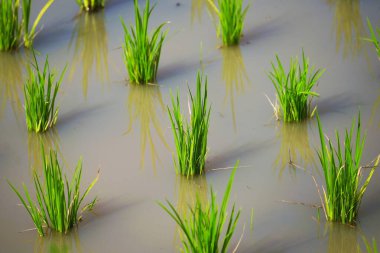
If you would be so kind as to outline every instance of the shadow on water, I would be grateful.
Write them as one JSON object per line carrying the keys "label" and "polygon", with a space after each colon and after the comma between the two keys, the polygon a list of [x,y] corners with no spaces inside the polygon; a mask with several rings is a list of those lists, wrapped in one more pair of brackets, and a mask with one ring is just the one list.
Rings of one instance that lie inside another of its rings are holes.
{"label": "shadow on water", "polygon": [[[217,25],[218,19],[217,15],[212,7],[208,1],[209,0],[192,0],[191,3],[191,24],[193,24],[195,20],[195,19],[200,23],[202,23],[203,15],[203,11],[206,10],[206,11],[210,17],[214,26],[216,27]],[[216,1],[212,0],[212,2],[215,2]]]}
{"label": "shadow on water", "polygon": [[[198,197],[202,206],[206,206],[208,202],[207,193],[208,195],[208,188],[206,176],[204,175],[196,176],[189,178],[181,175],[177,175],[176,180],[176,192],[178,201],[177,202],[177,207],[176,209],[181,216],[182,217],[188,217],[190,214],[191,216],[189,208],[194,208],[197,199]],[[182,239],[184,239],[184,235],[179,227],[177,226],[178,233],[177,231],[174,237],[174,241],[176,248],[180,247]]]}
{"label": "shadow on water", "polygon": [[[377,91],[378,95],[372,106],[371,111],[371,115],[369,121],[369,125],[372,126],[375,120],[376,121],[377,121],[376,116],[378,115],[380,106],[380,89]],[[380,120],[377,124],[377,128],[380,128]]]}
{"label": "shadow on water", "polygon": [[313,168],[317,168],[316,163],[314,157],[315,150],[311,148],[309,140],[308,131],[308,122],[304,122],[296,123],[280,123],[279,128],[276,135],[277,139],[281,142],[280,146],[280,150],[275,161],[274,160],[273,168],[279,168],[278,178],[281,179],[283,175],[284,169],[288,166],[290,173],[295,176],[297,169],[289,164],[290,161],[306,169]]}
{"label": "shadow on water", "polygon": [[318,99],[317,106],[318,111],[319,115],[323,115],[333,113],[340,113],[345,112],[348,108],[352,107],[356,108],[357,104],[354,100],[354,95],[347,92],[342,92],[340,94],[323,98]]}
{"label": "shadow on water", "polygon": [[145,152],[148,145],[150,149],[152,165],[155,173],[156,173],[156,168],[157,162],[160,162],[157,152],[157,148],[153,140],[152,131],[155,130],[162,144],[169,150],[170,150],[169,146],[166,141],[165,138],[161,123],[157,114],[159,110],[166,113],[166,111],[159,86],[155,85],[140,86],[136,85],[129,85],[129,91],[128,98],[126,102],[126,105],[129,117],[129,123],[127,129],[124,134],[128,135],[132,133],[134,122],[140,122],[140,150],[141,154],[140,163],[140,169],[144,169],[145,165]]}
{"label": "shadow on water", "polygon": [[45,154],[49,154],[50,150],[55,151],[62,159],[63,157],[61,150],[60,141],[60,137],[57,130],[54,127],[45,132],[41,133],[28,132],[27,144],[28,146],[28,161],[31,172],[36,171],[40,176],[43,171],[43,165],[41,149],[42,145],[44,148]]}
{"label": "shadow on water", "polygon": [[18,52],[14,52],[10,53],[6,52],[0,52],[0,87],[1,101],[0,108],[0,121],[4,116],[4,114],[7,103],[9,103],[16,118],[19,122],[21,116],[23,113],[22,99],[23,87],[23,71],[25,63],[24,55]]}
{"label": "shadow on water", "polygon": [[222,68],[222,79],[224,80],[226,89],[226,94],[224,99],[224,103],[227,104],[227,100],[230,103],[233,123],[234,131],[237,132],[236,122],[235,99],[238,95],[242,95],[246,89],[246,85],[250,85],[250,83],[246,70],[243,57],[239,45],[234,47],[226,47],[221,49],[223,59]]}
{"label": "shadow on water", "polygon": [[[228,167],[233,166],[237,160],[243,160],[244,157],[252,157],[252,154],[258,154],[262,150],[270,147],[274,144],[274,140],[267,140],[257,143],[251,142],[247,142],[235,147],[231,147],[220,152],[206,159],[206,169],[209,171],[213,171]],[[252,164],[250,165],[240,164],[239,168],[240,167],[254,166]]]}
{"label": "shadow on water", "polygon": [[95,13],[83,13],[77,17],[75,28],[72,33],[71,39],[69,45],[69,50],[74,42],[74,52],[69,75],[69,79],[72,80],[74,75],[77,70],[80,63],[82,64],[82,92],[85,99],[87,96],[88,90],[89,76],[91,76],[92,71],[95,71],[97,79],[101,81],[102,83],[109,82],[108,57],[108,37],[105,22],[104,9]]}
{"label": "shadow on water", "polygon": [[53,232],[44,237],[38,236],[34,244],[34,253],[74,253],[72,252],[81,253],[89,252],[82,249],[78,233],[75,228],[71,232],[67,234],[53,233]]}
{"label": "shadow on water", "polygon": [[354,57],[358,56],[361,52],[363,43],[366,43],[361,39],[366,36],[366,34],[361,14],[360,5],[360,0],[327,0],[328,5],[335,10],[335,15],[333,25],[333,29],[335,30],[336,42],[336,51],[339,52],[342,46],[343,53],[343,57],[345,58],[350,55]]}

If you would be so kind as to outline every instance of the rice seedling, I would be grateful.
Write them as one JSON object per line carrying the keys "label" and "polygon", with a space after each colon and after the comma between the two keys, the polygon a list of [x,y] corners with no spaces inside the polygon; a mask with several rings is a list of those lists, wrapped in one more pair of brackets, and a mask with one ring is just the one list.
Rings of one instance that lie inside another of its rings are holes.
{"label": "rice seedling", "polygon": [[184,121],[184,117],[181,113],[180,108],[180,100],[178,90],[176,98],[171,93],[172,107],[173,107],[171,111],[168,106],[168,112],[170,119],[174,136],[177,154],[177,159],[174,159],[174,161],[177,173],[187,176],[199,175],[203,173],[207,150],[207,139],[211,106],[208,106],[207,81],[207,77],[203,80],[202,76],[198,71],[197,75],[196,94],[194,97],[189,89],[190,98],[189,105],[190,123]]}
{"label": "rice seedling", "polygon": [[9,0],[1,0],[0,3],[0,51],[9,51],[17,47],[19,43],[21,36],[21,24],[19,18],[19,1]]}
{"label": "rice seedling", "polygon": [[367,253],[378,253],[378,249],[376,241],[373,237],[372,242],[372,246],[371,244],[363,235],[363,240],[366,250]]}
{"label": "rice seedling", "polygon": [[303,50],[302,53],[302,66],[299,64],[297,56],[294,60],[292,57],[290,61],[289,72],[286,73],[278,56],[276,54],[277,67],[273,62],[271,63],[273,70],[268,75],[272,82],[275,88],[277,93],[276,97],[279,102],[278,106],[276,100],[275,104],[270,102],[273,108],[277,119],[282,118],[284,122],[299,122],[307,118],[312,116],[316,107],[312,112],[311,107],[311,103],[312,97],[318,96],[318,93],[311,90],[318,82],[324,71],[320,69],[314,72],[314,67],[312,66],[309,70],[309,59],[305,57]]}
{"label": "rice seedling", "polygon": [[43,162],[44,182],[41,181],[36,171],[33,173],[33,178],[37,202],[33,201],[26,186],[23,184],[25,198],[8,180],[8,184],[17,195],[32,219],[40,236],[45,236],[44,226],[61,233],[67,233],[79,221],[78,214],[79,209],[83,200],[98,180],[99,174],[86,189],[82,195],[80,195],[80,185],[82,173],[82,158],[78,162],[72,178],[69,182],[63,172],[58,160],[57,153],[52,150],[46,156],[42,145],[41,150]]}
{"label": "rice seedling", "polygon": [[88,11],[95,11],[101,8],[104,8],[105,4],[105,0],[75,0],[77,3],[83,10]]}
{"label": "rice seedling", "polygon": [[[32,0],[22,0],[22,9],[20,5],[20,0],[1,0],[0,9],[0,51],[8,51],[16,48],[21,45],[21,37],[25,47],[30,48],[37,33],[37,27],[41,19],[51,5],[55,0],[50,0],[46,3],[38,14],[31,28],[29,28],[31,8],[32,4]],[[19,19],[19,14],[20,8],[22,12],[22,15]]]}
{"label": "rice seedling", "polygon": [[235,210],[235,204],[233,204],[229,217],[227,211],[227,210],[231,189],[233,183],[236,170],[238,166],[238,162],[237,162],[232,172],[224,194],[221,206],[217,205],[216,195],[211,187],[210,196],[210,202],[206,205],[204,205],[199,197],[196,200],[194,207],[189,207],[189,217],[180,215],[173,205],[173,204],[167,201],[167,207],[161,203],[158,204],[170,215],[180,228],[184,235],[182,241],[183,247],[180,252],[205,253],[223,253],[228,251],[230,242],[235,230],[237,222],[240,216],[240,210]]}
{"label": "rice seedling", "polygon": [[209,4],[213,7],[219,18],[219,26],[217,30],[217,35],[222,38],[223,43],[225,46],[238,45],[240,40],[244,26],[244,20],[247,12],[250,6],[246,6],[243,10],[243,0],[218,0],[219,9],[212,0],[208,0]]}
{"label": "rice seedling", "polygon": [[66,69],[65,67],[60,76],[57,82],[55,82],[55,74],[50,72],[50,69],[48,60],[48,56],[46,56],[45,63],[43,69],[39,67],[35,53],[33,52],[34,65],[32,63],[35,73],[29,65],[28,70],[28,79],[24,85],[25,107],[26,123],[29,131],[40,132],[46,131],[50,127],[54,126],[57,120],[59,107],[55,108],[55,100]]}
{"label": "rice seedling", "polygon": [[33,43],[33,41],[38,31],[36,30],[39,23],[41,19],[51,5],[55,0],[49,0],[43,7],[38,14],[37,17],[33,23],[31,29],[29,28],[30,16],[31,8],[32,4],[32,0],[22,0],[23,5],[22,3],[23,20],[22,24],[24,32],[23,33],[23,42],[25,47],[27,48],[31,48]]}
{"label": "rice seedling", "polygon": [[[355,117],[352,122],[351,129],[345,131],[343,146],[341,145],[339,132],[336,130],[336,147],[334,147],[330,139],[326,142],[319,116],[317,115],[319,134],[321,147],[318,153],[319,159],[322,167],[325,180],[326,189],[323,189],[322,206],[327,220],[332,221],[340,222],[344,224],[355,224],[357,217],[361,201],[374,172],[378,165],[380,156],[375,159],[372,165],[364,166],[360,166],[362,153],[365,142],[365,136],[362,137],[361,128],[360,112],[356,124],[356,133],[354,137]],[[363,184],[363,170],[366,168],[371,168],[368,174],[364,179]]]}
{"label": "rice seedling", "polygon": [[156,81],[157,72],[163,43],[166,36],[166,32],[162,32],[162,28],[167,23],[163,23],[153,30],[153,33],[149,36],[148,31],[149,19],[154,7],[150,7],[150,0],[146,0],[146,6],[142,13],[140,11],[138,0],[134,0],[135,22],[135,27],[130,26],[130,31],[127,27],[122,19],[121,20],[124,30],[124,43],[123,48],[124,56],[124,60],[129,76],[131,82],[135,84],[143,84],[152,83]]}
{"label": "rice seedling", "polygon": [[380,28],[378,27],[375,28],[376,30],[376,34],[374,28],[373,29],[372,25],[369,19],[367,17],[367,22],[370,33],[370,38],[365,38],[366,41],[372,42],[376,50],[379,59],[380,61]]}

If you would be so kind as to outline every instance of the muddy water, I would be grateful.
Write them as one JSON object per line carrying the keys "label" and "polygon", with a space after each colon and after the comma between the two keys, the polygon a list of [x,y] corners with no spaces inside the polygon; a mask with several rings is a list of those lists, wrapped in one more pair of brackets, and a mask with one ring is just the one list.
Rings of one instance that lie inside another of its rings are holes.
{"label": "muddy water", "polygon": [[[184,213],[186,204],[194,201],[197,192],[204,202],[210,185],[221,195],[227,182],[230,171],[220,169],[233,166],[239,158],[241,166],[236,175],[231,198],[243,210],[232,245],[237,243],[245,225],[244,233],[239,252],[356,252],[358,246],[363,247],[362,238],[380,240],[380,204],[379,195],[380,173],[376,172],[362,203],[357,228],[326,223],[323,217],[316,222],[317,212],[311,206],[320,202],[310,174],[287,167],[289,159],[306,168],[322,183],[315,148],[319,146],[315,119],[296,125],[284,125],[274,119],[271,107],[265,96],[274,99],[274,88],[266,75],[276,52],[284,62],[290,57],[301,53],[302,47],[313,64],[326,70],[316,90],[321,95],[316,101],[326,134],[332,135],[335,129],[342,130],[350,125],[352,118],[360,107],[363,125],[368,135],[362,162],[370,162],[380,151],[380,64],[371,45],[358,38],[367,35],[366,17],[370,18],[373,24],[380,26],[380,2],[375,0],[362,1],[354,0],[299,1],[253,0],[249,11],[241,45],[235,48],[218,49],[220,42],[215,36],[215,15],[204,0],[158,2],[152,17],[152,24],[170,21],[168,36],[163,49],[157,87],[127,87],[127,74],[123,62],[121,46],[123,34],[119,16],[130,22],[133,18],[132,1],[115,1],[109,2],[105,10],[93,15],[79,15],[74,1],[57,1],[43,20],[44,28],[35,40],[35,46],[44,57],[48,53],[51,64],[60,72],[67,63],[68,69],[59,95],[60,113],[56,128],[41,136],[27,133],[23,113],[22,74],[29,59],[24,52],[0,55],[0,169],[0,248],[4,252],[177,252],[181,236],[172,220],[161,210],[156,201],[170,200]],[[21,232],[34,226],[5,181],[6,178],[20,187],[23,181],[30,188],[33,168],[39,169],[41,162],[38,149],[41,144],[57,150],[68,175],[72,173],[80,155],[84,160],[83,184],[89,184],[100,168],[101,177],[89,197],[98,196],[100,200],[93,212],[85,216],[78,229],[65,236],[53,235],[40,239],[35,231]],[[165,107],[170,104],[170,91],[178,88],[185,108],[187,101],[187,83],[193,91],[197,69],[202,69],[208,76],[210,100],[212,108],[206,176],[190,182],[175,175],[172,159],[174,144]],[[250,227],[252,207],[254,211],[253,231]],[[42,5],[42,1],[36,1],[36,9]],[[293,204],[299,202],[307,205]]]}

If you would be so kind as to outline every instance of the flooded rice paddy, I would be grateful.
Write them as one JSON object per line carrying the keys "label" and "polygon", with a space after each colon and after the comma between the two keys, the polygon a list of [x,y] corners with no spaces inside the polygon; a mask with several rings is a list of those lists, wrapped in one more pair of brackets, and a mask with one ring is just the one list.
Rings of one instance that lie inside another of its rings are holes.
{"label": "flooded rice paddy", "polygon": [[[363,238],[380,240],[380,171],[376,171],[362,202],[357,227],[327,223],[323,216],[318,222],[316,209],[309,206],[321,203],[310,174],[288,167],[289,158],[315,175],[319,183],[323,184],[322,173],[315,150],[320,145],[315,118],[301,124],[283,124],[274,120],[272,108],[264,95],[274,99],[275,89],[267,76],[276,52],[285,63],[293,56],[300,55],[302,49],[316,67],[327,69],[315,91],[321,94],[315,101],[327,135],[350,126],[352,118],[360,109],[367,138],[362,161],[368,164],[380,151],[380,64],[372,45],[361,39],[367,35],[366,17],[376,26],[380,26],[380,2],[376,0],[251,0],[240,47],[221,48],[215,33],[216,17],[205,0],[174,0],[158,1],[152,16],[152,26],[170,20],[158,72],[158,86],[140,87],[127,85],[128,78],[122,55],[123,30],[120,21],[120,16],[127,22],[133,22],[133,1],[109,0],[105,9],[93,15],[79,14],[75,1],[56,1],[42,20],[44,27],[35,39],[35,47],[41,54],[40,60],[49,55],[50,64],[60,71],[67,65],[68,69],[58,97],[60,111],[56,127],[45,134],[39,135],[27,133],[23,108],[23,81],[25,77],[25,68],[30,60],[23,50],[13,54],[0,53],[0,252],[50,252],[62,253],[71,252],[178,252],[180,241],[177,227],[167,214],[158,206],[157,201],[171,200],[184,213],[186,205],[198,195],[206,201],[211,185],[221,198],[230,173],[229,167],[240,161],[232,191],[232,200],[243,210],[231,245],[236,245],[241,234],[244,233],[238,252],[357,252],[357,247],[363,248]],[[58,151],[68,175],[72,173],[79,158],[83,155],[83,184],[89,184],[100,168],[100,179],[91,192],[89,197],[99,196],[99,201],[92,213],[86,215],[77,229],[65,236],[52,234],[45,238],[40,238],[36,231],[23,231],[34,227],[31,220],[8,185],[6,178],[20,187],[22,183],[32,187],[32,169],[41,167],[39,148],[41,143]],[[212,106],[208,144],[209,149],[206,166],[207,174],[194,180],[186,180],[176,175],[172,158],[175,147],[166,108],[170,103],[170,91],[179,90],[184,108],[187,103],[187,85],[194,91],[196,72],[199,68],[208,76],[209,98]],[[44,1],[35,1],[34,17]],[[255,210],[252,229],[251,224],[251,209]]]}

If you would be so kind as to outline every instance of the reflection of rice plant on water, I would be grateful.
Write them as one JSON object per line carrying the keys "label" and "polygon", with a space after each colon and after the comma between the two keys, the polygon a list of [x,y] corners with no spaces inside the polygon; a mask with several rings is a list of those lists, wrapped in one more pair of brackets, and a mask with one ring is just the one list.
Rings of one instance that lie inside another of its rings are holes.
{"label": "reflection of rice plant on water", "polygon": [[[203,12],[206,8],[207,13],[211,16],[213,23],[216,23],[216,14],[210,3],[208,1],[210,0],[192,0],[191,3],[191,23],[193,24],[195,19],[197,19],[199,23],[202,23],[202,21]],[[214,2],[214,0],[211,1]]]}
{"label": "reflection of rice plant on water", "polygon": [[[319,159],[322,167],[325,180],[325,187],[320,195],[325,216],[328,221],[332,221],[351,224],[356,224],[356,221],[362,198],[365,192],[374,172],[378,165],[380,159],[380,155],[367,166],[361,166],[361,159],[365,141],[365,136],[362,137],[361,126],[360,112],[356,124],[354,118],[350,129],[345,131],[344,140],[342,143],[338,132],[336,130],[336,141],[335,148],[330,138],[326,142],[321,123],[317,113],[317,117],[321,147],[318,152]],[[369,171],[363,182],[363,174],[367,168]]]}
{"label": "reflection of rice plant on water", "polygon": [[324,238],[326,235],[328,240],[327,245],[327,253],[346,252],[353,252],[360,253],[360,238],[361,232],[357,228],[338,223],[329,223],[324,224]]}
{"label": "reflection of rice plant on water", "polygon": [[70,253],[74,252],[79,253],[85,253],[82,247],[79,236],[78,232],[74,229],[69,234],[64,234],[52,232],[43,237],[38,236],[35,241],[34,246],[34,253]]}
{"label": "reflection of rice plant on water", "polygon": [[286,166],[289,166],[289,169],[292,169],[290,163],[298,164],[305,168],[309,165],[314,165],[311,167],[316,167],[314,156],[314,149],[311,148],[309,140],[308,131],[308,126],[307,122],[302,122],[298,123],[284,123],[279,126],[279,130],[275,136],[281,141],[280,147],[280,151],[274,163],[274,167],[279,168],[279,178],[281,178]]}
{"label": "reflection of rice plant on water", "polygon": [[223,59],[222,68],[222,79],[224,80],[226,88],[226,94],[224,100],[225,103],[227,103],[228,99],[231,107],[231,111],[232,115],[234,129],[236,132],[236,124],[235,101],[235,96],[243,94],[245,92],[246,84],[249,84],[249,81],[245,66],[243,57],[239,46],[230,47],[222,48],[221,51]]}
{"label": "reflection of rice plant on water", "polygon": [[[178,213],[183,217],[189,217],[190,214],[189,209],[194,208],[197,202],[197,198],[198,198],[202,206],[207,205],[207,195],[208,189],[206,176],[202,175],[191,177],[190,179],[181,175],[177,175],[176,180],[176,194],[178,195],[177,208]],[[176,240],[178,234],[181,242],[186,237],[182,232],[180,227],[178,227],[178,231],[175,235]],[[177,240],[174,241],[177,242]]]}
{"label": "reflection of rice plant on water", "polygon": [[157,114],[160,111],[164,112],[165,108],[160,89],[158,85],[153,85],[137,86],[133,85],[129,87],[128,99],[126,104],[129,118],[129,122],[128,127],[125,133],[126,135],[131,133],[133,129],[133,125],[136,121],[140,123],[140,149],[141,155],[140,164],[140,168],[145,168],[145,156],[147,145],[150,149],[151,157],[153,169],[156,170],[156,162],[160,161],[157,152],[157,148],[154,142],[154,139],[152,135],[154,129],[163,145],[168,149],[170,149],[166,141],[160,120]]}
{"label": "reflection of rice plant on water", "polygon": [[231,174],[220,206],[217,204],[216,195],[211,187],[209,203],[203,204],[199,196],[196,198],[195,207],[189,207],[189,216],[182,215],[168,200],[166,206],[161,203],[158,204],[167,212],[180,228],[183,234],[182,243],[183,248],[181,250],[182,252],[203,253],[220,253],[228,252],[229,246],[235,230],[237,222],[240,216],[240,210],[235,210],[235,204],[233,204],[231,211],[228,213],[227,209],[236,170],[238,166],[238,162],[237,162]]}
{"label": "reflection of rice plant on water", "polygon": [[[52,150],[46,156],[42,145],[41,152],[43,163],[43,182],[35,170],[33,175],[34,189],[36,196],[37,202],[31,199],[30,192],[23,183],[23,188],[25,197],[22,196],[20,191],[15,188],[8,180],[8,183],[20,200],[32,219],[40,236],[46,235],[45,227],[61,233],[66,233],[75,225],[80,221],[81,217],[79,212],[83,200],[98,180],[99,174],[85,190],[80,196],[80,186],[82,175],[82,159],[79,160],[73,175],[71,181],[68,181],[66,175],[65,176],[59,163],[57,153]],[[92,202],[84,207],[82,211],[92,207],[96,201],[96,197]]]}
{"label": "reflection of rice plant on water", "polygon": [[104,11],[94,13],[84,13],[78,17],[71,38],[69,46],[70,48],[74,40],[74,54],[70,70],[69,78],[72,79],[74,74],[78,69],[78,65],[82,63],[82,83],[83,95],[86,99],[88,90],[89,77],[94,70],[97,79],[103,83],[109,80],[108,67],[108,38],[105,21]]}
{"label": "reflection of rice plant on water", "polygon": [[9,53],[7,52],[1,52],[0,55],[0,102],[1,100],[0,109],[0,119],[3,117],[7,102],[11,107],[16,119],[17,119],[21,116],[23,111],[21,99],[23,80],[23,75],[24,61],[23,57],[20,53],[16,52]]}
{"label": "reflection of rice plant on water", "polygon": [[60,141],[60,137],[58,132],[56,128],[51,128],[50,130],[42,133],[38,133],[30,132],[29,131],[27,140],[28,148],[28,158],[29,168],[33,174],[35,170],[40,176],[43,172],[42,170],[43,166],[43,161],[41,155],[41,146],[43,146],[48,154],[51,150],[55,150],[62,158],[63,156],[61,150]]}
{"label": "reflection of rice plant on water", "polygon": [[346,57],[351,53],[354,57],[360,53],[362,45],[361,37],[363,37],[364,31],[364,27],[361,15],[360,6],[360,0],[327,0],[327,3],[331,6],[335,8],[335,16],[334,23],[336,38],[336,49],[338,52],[343,44],[343,56]]}

